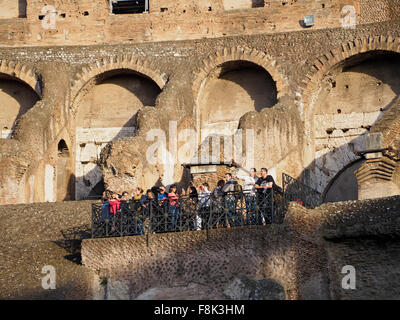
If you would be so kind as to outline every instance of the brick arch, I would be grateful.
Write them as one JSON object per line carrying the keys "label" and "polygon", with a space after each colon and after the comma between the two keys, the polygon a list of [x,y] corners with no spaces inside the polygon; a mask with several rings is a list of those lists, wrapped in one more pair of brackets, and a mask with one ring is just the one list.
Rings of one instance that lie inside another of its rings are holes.
{"label": "brick arch", "polygon": [[217,51],[202,62],[202,64],[194,74],[195,79],[192,86],[194,99],[197,101],[202,85],[212,71],[216,68],[227,62],[240,61],[244,61],[253,63],[265,69],[276,83],[278,99],[287,93],[288,93],[288,78],[281,72],[274,59],[263,52],[253,49],[237,46],[239,47],[225,48]]}
{"label": "brick arch", "polygon": [[79,103],[78,98],[90,82],[95,79],[108,72],[120,70],[127,70],[135,72],[148,78],[155,82],[162,90],[168,80],[168,76],[164,73],[158,70],[156,66],[146,61],[132,55],[130,56],[123,56],[100,60],[95,63],[83,68],[75,77],[71,84],[72,109],[74,113],[77,108],[77,104]]}
{"label": "brick arch", "polygon": [[30,87],[34,91],[38,94],[39,98],[43,97],[42,96],[40,80],[39,75],[35,74],[33,70],[25,65],[12,61],[0,60],[0,74],[4,74],[10,76],[15,79],[21,81]]}
{"label": "brick arch", "polygon": [[353,40],[341,45],[341,46],[327,52],[314,61],[310,66],[310,71],[304,78],[301,83],[300,88],[296,94],[296,104],[303,106],[309,106],[312,101],[312,96],[318,88],[321,82],[328,72],[348,59],[357,55],[364,53],[376,51],[382,51],[400,53],[400,38],[391,36],[379,35],[381,36],[367,37]]}

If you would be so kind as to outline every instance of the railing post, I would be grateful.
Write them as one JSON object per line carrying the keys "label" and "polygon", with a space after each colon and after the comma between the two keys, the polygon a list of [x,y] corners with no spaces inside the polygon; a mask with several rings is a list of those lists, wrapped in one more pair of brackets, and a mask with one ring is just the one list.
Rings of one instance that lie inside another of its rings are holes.
{"label": "railing post", "polygon": [[120,209],[120,213],[119,211],[120,217],[120,236],[122,237],[124,236],[123,227],[123,212],[121,207]]}
{"label": "railing post", "polygon": [[149,222],[147,230],[146,240],[146,244],[148,248],[149,246],[149,233],[151,232],[152,228],[152,208],[153,204],[151,200],[149,203],[149,211],[150,209],[149,216]]}
{"label": "railing post", "polygon": [[92,204],[92,218],[91,233],[91,238],[94,238],[94,210],[95,212],[94,204]]}
{"label": "railing post", "polygon": [[271,190],[271,224],[273,224],[275,220],[274,218],[275,214],[274,207],[274,192],[275,191]]}

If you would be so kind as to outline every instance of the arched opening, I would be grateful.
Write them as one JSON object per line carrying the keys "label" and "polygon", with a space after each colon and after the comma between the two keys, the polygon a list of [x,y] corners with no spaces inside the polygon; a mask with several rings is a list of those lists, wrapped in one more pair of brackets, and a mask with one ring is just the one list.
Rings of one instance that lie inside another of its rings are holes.
{"label": "arched opening", "polygon": [[32,108],[39,99],[39,97],[33,89],[23,82],[10,76],[4,74],[0,74],[0,138],[12,138],[12,134],[21,116],[27,112],[31,108]]}
{"label": "arched opening", "polygon": [[[382,116],[400,94],[400,54],[384,51],[372,51],[351,57],[328,72],[322,82],[313,112],[313,127],[315,147],[314,185],[321,193],[334,177],[350,163],[360,159],[353,151],[364,149],[364,136]],[[346,174],[350,175],[352,169],[347,169]]]}
{"label": "arched opening", "polygon": [[98,162],[101,150],[110,142],[120,138],[135,136],[136,132],[136,118],[138,110],[145,106],[154,106],[161,89],[153,80],[139,73],[129,70],[114,70],[97,77],[86,91],[80,102],[76,119],[76,142],[77,146],[76,163],[76,199],[80,199],[97,196],[94,192],[102,192],[101,188],[95,187],[102,181],[103,177]]}
{"label": "arched opening", "polygon": [[58,156],[61,157],[68,157],[69,155],[69,150],[67,145],[65,141],[65,140],[62,139],[58,144]]}
{"label": "arched opening", "polygon": [[58,144],[58,154],[56,170],[56,179],[57,193],[56,200],[60,201],[73,200],[73,184],[74,186],[73,176],[71,168],[71,161],[70,152],[65,140],[61,139]]}
{"label": "arched opening", "polygon": [[[198,102],[197,118],[199,129],[207,131],[206,135],[213,134],[233,134],[237,128],[241,117],[246,113],[250,111],[259,111],[265,108],[272,107],[277,101],[277,91],[276,84],[271,75],[263,68],[253,63],[246,61],[231,61],[225,63],[213,70],[205,81],[199,95]],[[207,137],[202,135],[202,140]]]}
{"label": "arched opening", "polygon": [[327,187],[324,193],[323,198],[324,202],[334,202],[354,200],[358,200],[358,186],[357,179],[354,173],[357,169],[359,169],[365,160],[363,158],[352,163],[344,168],[335,176]]}

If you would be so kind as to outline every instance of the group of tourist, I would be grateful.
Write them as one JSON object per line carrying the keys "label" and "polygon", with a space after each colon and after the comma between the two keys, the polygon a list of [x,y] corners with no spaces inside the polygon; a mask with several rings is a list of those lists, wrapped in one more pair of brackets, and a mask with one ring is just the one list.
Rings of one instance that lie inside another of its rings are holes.
{"label": "group of tourist", "polygon": [[[178,219],[183,216],[184,210],[191,206],[191,212],[195,212],[193,222],[193,228],[197,230],[204,229],[205,225],[209,218],[211,205],[215,208],[220,208],[220,212],[226,212],[226,219],[221,219],[221,225],[227,226],[227,221],[230,226],[238,225],[242,218],[237,216],[236,208],[237,204],[237,197],[239,193],[244,197],[246,206],[246,222],[250,224],[261,224],[270,222],[268,208],[265,200],[267,195],[273,190],[275,183],[273,178],[265,167],[261,169],[261,174],[258,178],[256,169],[252,168],[247,176],[234,175],[229,172],[225,174],[225,180],[219,180],[215,189],[211,191],[207,182],[202,183],[198,189],[192,184],[185,190],[183,187],[178,194],[178,188],[176,184],[170,186],[168,192],[166,187],[162,186],[149,189],[145,192],[138,186],[131,195],[125,190],[121,195],[108,191],[104,192],[102,200],[102,220],[113,220],[115,216],[124,205],[130,212],[137,213],[141,223],[151,215],[154,219],[159,215],[168,214],[170,218],[169,223],[169,231],[176,231]],[[243,180],[243,189],[240,185],[237,180]],[[139,234],[143,232],[141,225]]]}

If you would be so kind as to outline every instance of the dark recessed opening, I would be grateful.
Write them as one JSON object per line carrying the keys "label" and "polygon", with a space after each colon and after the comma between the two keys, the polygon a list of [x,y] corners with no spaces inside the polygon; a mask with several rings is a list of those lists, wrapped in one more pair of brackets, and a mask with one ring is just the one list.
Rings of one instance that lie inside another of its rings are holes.
{"label": "dark recessed opening", "polygon": [[337,109],[338,114],[340,114],[341,113],[341,109]]}
{"label": "dark recessed opening", "polygon": [[168,10],[168,8],[160,8],[160,11],[163,12],[169,11]]}
{"label": "dark recessed opening", "polygon": [[45,16],[43,15],[39,15],[38,18],[39,20],[43,20]]}
{"label": "dark recessed opening", "polygon": [[212,11],[212,7],[208,7],[208,11]]}
{"label": "dark recessed opening", "polygon": [[332,134],[334,129],[332,128],[330,128],[326,130],[326,132],[328,135]]}
{"label": "dark recessed opening", "polygon": [[60,14],[61,19],[62,18],[65,18],[67,16],[65,15],[67,14],[64,13]]}
{"label": "dark recessed opening", "polygon": [[130,14],[147,12],[148,10],[148,1],[150,0],[113,0],[111,1],[112,13],[115,14]]}
{"label": "dark recessed opening", "polygon": [[58,148],[58,155],[61,157],[68,157],[69,155],[69,150],[67,145],[65,141],[63,139],[59,141]]}
{"label": "dark recessed opening", "polygon": [[325,4],[322,4],[322,8],[325,8]]}
{"label": "dark recessed opening", "polygon": [[88,11],[84,11],[83,14],[83,16],[88,16],[89,15]]}
{"label": "dark recessed opening", "polygon": [[345,88],[348,89],[349,87],[349,85],[345,85]]}

